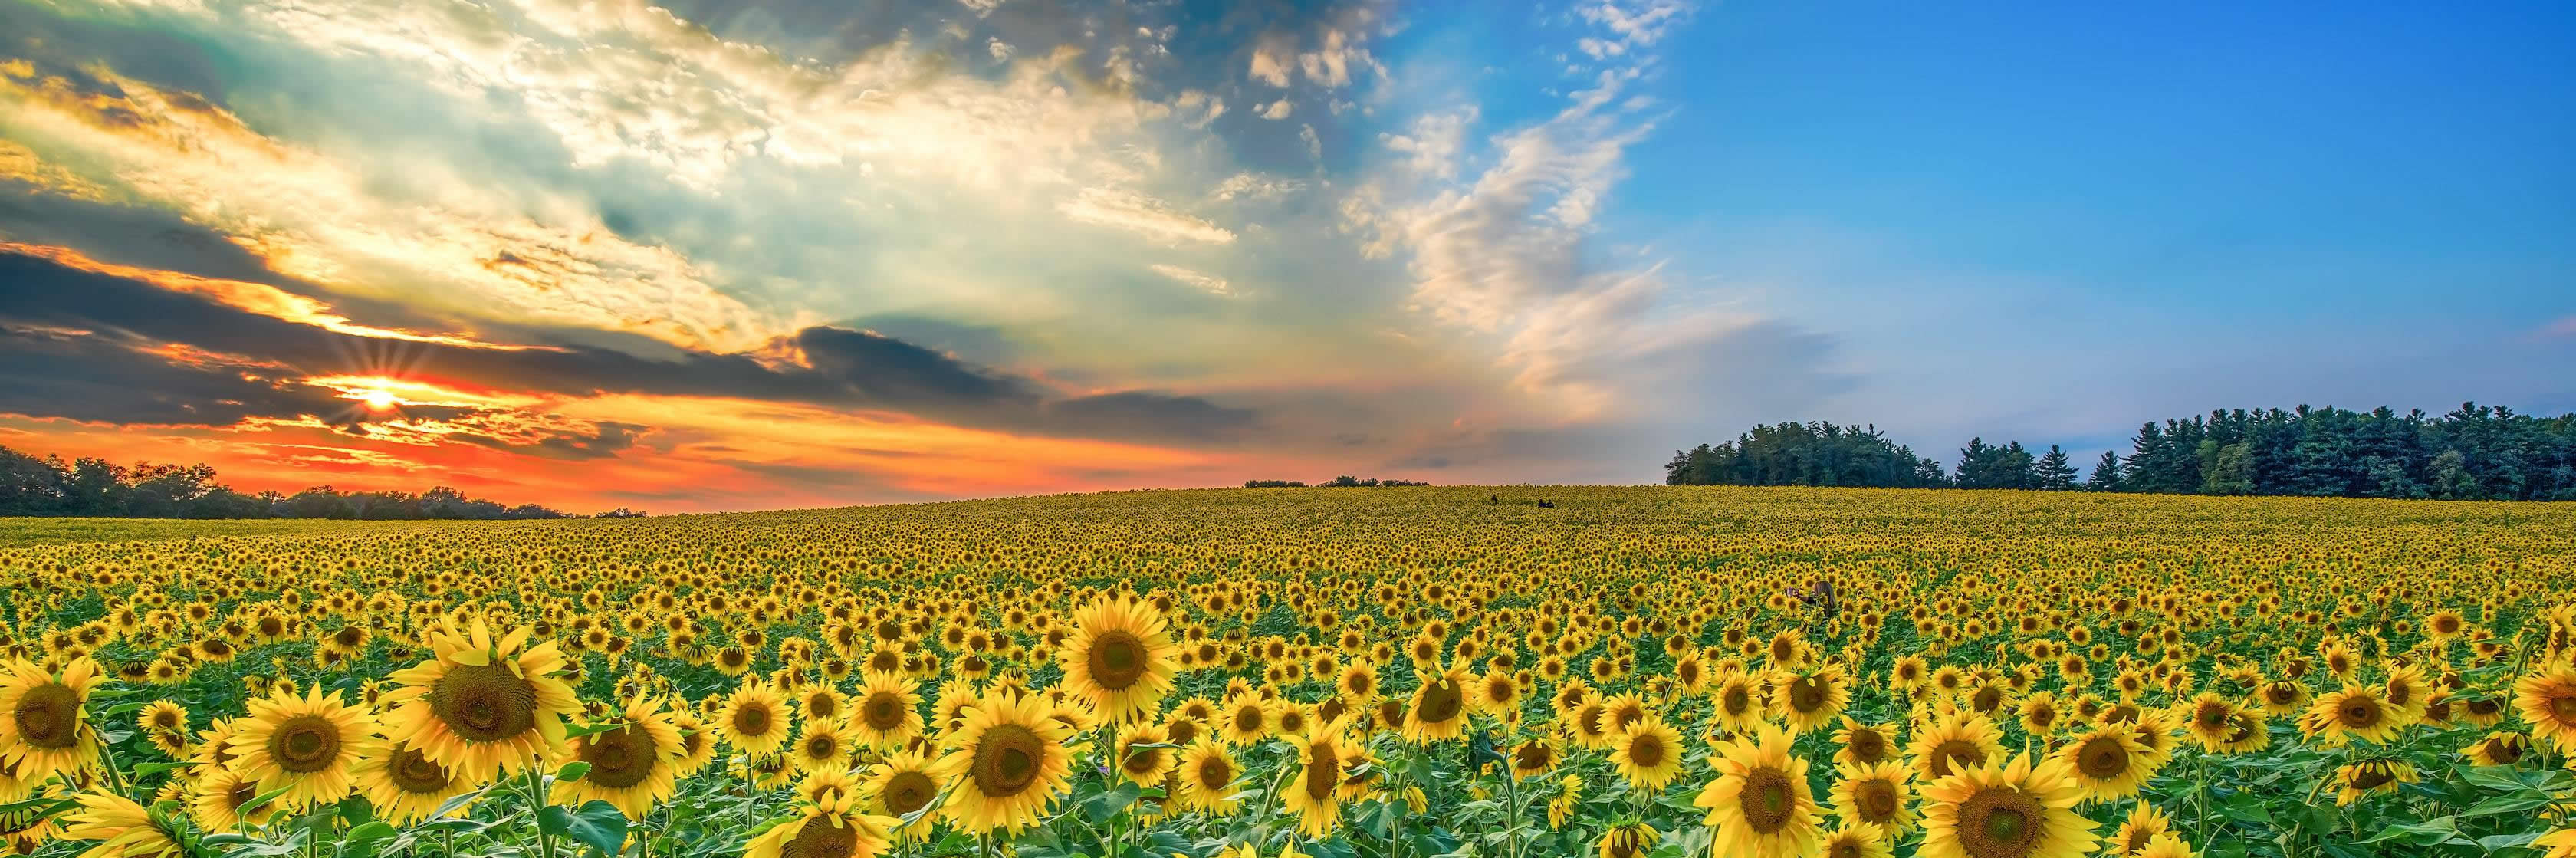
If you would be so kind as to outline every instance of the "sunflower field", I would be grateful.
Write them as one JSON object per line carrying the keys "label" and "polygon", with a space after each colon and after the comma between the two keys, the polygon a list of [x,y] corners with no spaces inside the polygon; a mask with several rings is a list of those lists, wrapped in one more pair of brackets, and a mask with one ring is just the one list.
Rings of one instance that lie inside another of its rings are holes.
{"label": "sunflower field", "polygon": [[416,856],[1318,858],[1807,856],[1965,858],[2435,855],[2576,857],[2576,511],[2568,505],[1900,490],[1508,487],[1161,491],[636,520],[384,524],[11,522],[0,531],[0,837],[20,855],[260,858]]}

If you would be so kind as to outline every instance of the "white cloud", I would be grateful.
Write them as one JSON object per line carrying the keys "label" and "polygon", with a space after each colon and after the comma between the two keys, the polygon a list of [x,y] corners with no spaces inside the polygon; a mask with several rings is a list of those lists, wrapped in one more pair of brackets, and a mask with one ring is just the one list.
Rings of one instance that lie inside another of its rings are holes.
{"label": "white cloud", "polygon": [[1457,110],[1418,117],[1411,133],[1406,135],[1382,135],[1381,140],[1389,150],[1406,154],[1408,167],[1418,175],[1441,179],[1454,178],[1458,169],[1467,129],[1477,118],[1479,110],[1471,105]]}
{"label": "white cloud", "polygon": [[1279,120],[1287,118],[1293,111],[1294,105],[1290,100],[1282,98],[1263,107],[1257,114],[1263,118],[1270,120]]}
{"label": "white cloud", "polygon": [[1173,210],[1160,200],[1130,191],[1094,187],[1083,189],[1079,194],[1059,203],[1058,211],[1079,222],[1126,230],[1163,243],[1177,243],[1185,241],[1225,244],[1235,241],[1236,234],[1203,219]]}
{"label": "white cloud", "polygon": [[1159,263],[1147,266],[1153,272],[1213,295],[1224,297],[1235,297],[1234,293],[1225,279],[1179,266]]}

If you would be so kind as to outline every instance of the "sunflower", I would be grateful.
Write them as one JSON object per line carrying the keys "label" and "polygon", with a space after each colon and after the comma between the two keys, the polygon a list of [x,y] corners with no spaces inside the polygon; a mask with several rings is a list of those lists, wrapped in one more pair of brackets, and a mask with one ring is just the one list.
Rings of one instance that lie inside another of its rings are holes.
{"label": "sunflower", "polygon": [[2064,714],[2059,708],[2057,697],[2053,692],[2042,691],[2023,698],[2018,705],[2019,722],[2025,732],[2034,737],[2046,738],[2053,735],[2065,723]]}
{"label": "sunflower", "polygon": [[2341,766],[2336,770],[2337,802],[2339,806],[2348,805],[2368,795],[2394,792],[2400,784],[2416,782],[2417,775],[2413,766],[2400,760],[2383,758],[2368,760]]}
{"label": "sunflower", "polygon": [[1803,734],[1829,726],[1851,700],[1851,692],[1840,663],[1828,662],[1817,670],[1793,673],[1785,671],[1774,676],[1770,709],[1792,733]]}
{"label": "sunflower", "polygon": [[214,769],[201,774],[194,783],[188,785],[186,803],[191,817],[199,829],[214,833],[232,832],[248,827],[265,825],[280,809],[275,801],[243,811],[262,792],[256,783],[229,769]]}
{"label": "sunflower", "polygon": [[1611,827],[1605,831],[1596,842],[1595,852],[1599,858],[1643,858],[1661,839],[1661,833],[1650,825],[1641,822]]}
{"label": "sunflower", "polygon": [[881,750],[899,747],[923,732],[924,722],[919,712],[920,696],[913,681],[891,674],[870,672],[854,696],[852,726],[856,728],[858,741]]}
{"label": "sunflower", "polygon": [[83,853],[81,858],[157,858],[182,854],[182,849],[169,825],[139,804],[122,796],[107,794],[84,794],[73,797],[80,808],[63,817],[62,840],[102,842]]}
{"label": "sunflower", "polygon": [[803,721],[838,721],[846,714],[850,701],[830,685],[808,685],[796,692],[795,703]]}
{"label": "sunflower", "polygon": [[2134,853],[2134,858],[2196,858],[2196,854],[2181,838],[2180,834],[2168,832],[2156,836],[2143,848]]}
{"label": "sunflower", "polygon": [[2576,827],[2569,827],[2555,830],[2541,836],[2527,845],[2533,848],[2547,850],[2541,858],[2576,858]]}
{"label": "sunflower", "polygon": [[[930,770],[930,761],[921,754],[907,751],[891,755],[867,769],[863,778],[862,794],[869,796],[871,810],[899,819],[919,812],[940,796],[943,788],[941,782]],[[892,831],[898,843],[926,840],[935,821],[934,815],[925,813],[919,818]]]}
{"label": "sunflower", "polygon": [[1602,728],[1611,721],[1606,716],[1608,709],[1607,701],[1597,696],[1589,696],[1579,705],[1560,718],[1560,730],[1580,747],[1591,750],[1606,750],[1613,735]]}
{"label": "sunflower", "polygon": [[557,762],[560,766],[577,761],[588,764],[589,770],[575,781],[557,781],[551,799],[557,803],[575,807],[593,800],[606,801],[621,810],[629,819],[640,820],[656,805],[674,792],[677,773],[675,762],[682,752],[679,730],[663,712],[658,700],[641,699],[628,703],[616,716],[622,726],[573,739]]}
{"label": "sunflower", "polygon": [[1917,735],[1910,746],[1908,754],[1919,773],[1926,781],[1941,779],[1963,769],[1984,765],[2002,756],[2001,732],[1989,718],[1972,713],[1956,713],[1935,720]]}
{"label": "sunflower", "polygon": [[2260,710],[2240,707],[2236,709],[2231,717],[2230,726],[2221,743],[2212,750],[2225,754],[2242,754],[2260,750],[2269,746],[2271,740],[2267,718]]}
{"label": "sunflower", "polygon": [[858,795],[858,773],[847,768],[817,768],[804,776],[804,781],[796,781],[796,801],[802,801],[806,804],[819,804],[846,796]]}
{"label": "sunflower", "polygon": [[679,732],[680,739],[679,754],[672,762],[677,777],[684,778],[704,770],[714,759],[717,742],[714,730],[696,712],[685,710],[674,710],[670,716],[673,725]]}
{"label": "sunflower", "polygon": [[1467,673],[1462,666],[1453,664],[1443,669],[1425,672],[1408,705],[1402,735],[1408,741],[1420,744],[1455,738],[1462,734],[1466,725],[1467,697],[1471,690]]}
{"label": "sunflower", "polygon": [[807,772],[848,769],[859,747],[858,732],[853,726],[830,720],[808,720],[803,723],[798,737],[787,753],[797,769]]}
{"label": "sunflower", "polygon": [[97,663],[85,657],[71,660],[58,677],[40,665],[18,658],[0,669],[0,709],[7,717],[0,717],[0,758],[18,769],[18,777],[32,784],[52,776],[76,771],[98,759],[99,739],[86,720],[84,707],[91,691],[104,679]]}
{"label": "sunflower", "polygon": [[1888,760],[1894,754],[1895,740],[1891,726],[1862,724],[1845,715],[1841,717],[1842,727],[1832,738],[1839,748],[1833,759],[1835,763],[1871,765]]}
{"label": "sunflower", "polygon": [[2432,687],[2426,682],[2420,669],[2412,666],[2393,668],[2381,684],[2382,698],[2389,709],[2393,725],[2401,728],[2419,723],[2432,697]]}
{"label": "sunflower", "polygon": [[559,752],[565,740],[565,718],[581,712],[581,704],[570,684],[555,676],[568,665],[553,641],[527,648],[531,629],[524,626],[495,641],[486,620],[478,619],[461,631],[451,623],[428,635],[434,658],[390,675],[401,686],[384,697],[392,709],[384,723],[385,737],[419,749],[433,761],[477,782],[524,769]]}
{"label": "sunflower", "polygon": [[1229,744],[1240,746],[1255,744],[1269,737],[1273,729],[1273,703],[1254,694],[1246,693],[1229,698],[1221,708],[1218,735]]}
{"label": "sunflower", "polygon": [[[2383,743],[2393,735],[2397,727],[2395,716],[2384,702],[2382,688],[2363,685],[2347,685],[2343,689],[2318,696],[2303,722],[2320,746],[2326,748],[2341,748],[2356,737],[2375,743]],[[2576,710],[2576,697],[2569,700],[2571,710]]]}
{"label": "sunflower", "polygon": [[1514,777],[1525,778],[1541,776],[1554,769],[1559,761],[1559,753],[1554,740],[1544,735],[1526,740],[1512,749],[1509,755],[1509,767]]}
{"label": "sunflower", "polygon": [[55,817],[42,814],[36,807],[12,811],[0,812],[0,849],[16,855],[27,855],[59,836],[60,824]]}
{"label": "sunflower", "polygon": [[1478,710],[1496,718],[1507,718],[1518,714],[1521,689],[1518,682],[1511,673],[1497,669],[1476,678],[1472,685],[1476,692],[1472,698]]}
{"label": "sunflower", "polygon": [[[2514,705],[2524,720],[2532,725],[2531,733],[2534,739],[2562,752],[2576,748],[2576,667],[2560,666],[2546,672],[2537,672],[2522,678],[2516,683]],[[0,704],[8,700],[4,693],[0,693]],[[2472,716],[2479,714],[2473,705],[2469,710]]]}
{"label": "sunflower", "polygon": [[1719,727],[1733,733],[1749,733],[1764,720],[1766,714],[1765,697],[1756,678],[1740,671],[1726,670],[1715,682],[1715,691],[1711,698],[1715,704],[1714,720]]}
{"label": "sunflower", "polygon": [[1348,731],[1346,723],[1335,723],[1307,737],[1298,748],[1298,767],[1294,782],[1282,790],[1284,808],[1299,817],[1299,829],[1308,839],[1321,840],[1338,828],[1350,753],[1343,748],[1340,737]]}
{"label": "sunflower", "polygon": [[2490,732],[2485,738],[2459,750],[2474,766],[2512,766],[2526,755],[2530,744],[2529,737],[2525,734],[2513,731]]}
{"label": "sunflower", "polygon": [[2214,692],[2203,692],[2188,702],[2184,717],[2184,727],[2191,738],[2205,750],[2215,751],[2228,744],[2237,727],[2237,709],[2235,705]]}
{"label": "sunflower", "polygon": [[1683,747],[1680,734],[1655,714],[1647,714],[1612,738],[1610,759],[1615,768],[1631,787],[1650,793],[1659,792],[1677,777],[1682,767]]}
{"label": "sunflower", "polygon": [[998,830],[1014,833],[1038,820],[1053,801],[1070,788],[1071,756],[1065,745],[1074,730],[1049,716],[1049,705],[1038,695],[1014,696],[1006,694],[983,699],[967,710],[961,726],[947,741],[947,751],[934,766],[939,777],[957,784],[943,812],[951,823],[966,832],[979,834]]}
{"label": "sunflower", "polygon": [[799,815],[758,835],[744,847],[744,858],[873,858],[890,850],[893,838],[891,831],[900,820],[860,812],[858,796],[843,792],[820,801],[801,804]]}
{"label": "sunflower", "polygon": [[[380,738],[372,738],[361,744],[359,755],[351,768],[357,792],[366,798],[378,816],[398,825],[408,826],[430,815],[448,800],[473,790],[477,786],[452,770],[429,759],[425,754],[404,744]],[[450,814],[464,814],[465,808],[460,806]]]}
{"label": "sunflower", "polygon": [[231,744],[231,768],[258,783],[261,792],[286,789],[275,801],[278,808],[298,810],[337,801],[355,788],[349,769],[371,729],[363,710],[346,705],[335,695],[326,695],[317,687],[301,698],[281,684],[269,697],[249,701],[246,716],[236,725]]}
{"label": "sunflower", "polygon": [[2094,832],[2097,824],[2072,810],[2082,799],[2083,791],[2061,762],[2048,761],[2034,765],[2033,757],[2017,755],[2002,763],[1963,768],[1926,786],[1922,791],[1929,808],[1924,813],[1925,838],[1918,853],[1924,858],[2080,858],[2099,841]]}
{"label": "sunflower", "polygon": [[2280,680],[2264,684],[2255,694],[2265,714],[2277,717],[2292,715],[2304,710],[2312,695],[2307,685],[2296,680]]}
{"label": "sunflower", "polygon": [[1812,855],[1820,835],[1819,811],[1807,779],[1808,762],[1791,754],[1792,735],[1766,722],[1753,735],[1721,744],[1715,759],[1716,777],[1703,787],[1692,804],[1707,811],[1702,823],[1717,829],[1713,834],[1717,854],[1771,858]]}
{"label": "sunflower", "polygon": [[1063,676],[1060,684],[1088,702],[1101,720],[1112,723],[1124,723],[1152,715],[1172,685],[1176,648],[1169,638],[1165,617],[1150,605],[1124,593],[1097,599],[1074,614],[1075,632],[1057,650]]}
{"label": "sunflower", "polygon": [[2132,856],[2144,849],[2157,837],[2172,831],[2171,820],[2150,802],[2140,801],[2134,805],[2132,811],[2106,843],[2108,853],[2117,856]]}
{"label": "sunflower", "polygon": [[1892,840],[1877,826],[1866,823],[1858,823],[1824,831],[1817,858],[1893,858]]}
{"label": "sunflower", "polygon": [[1830,795],[1834,815],[1848,828],[1864,825],[1872,826],[1891,842],[1917,824],[1913,804],[1913,770],[1892,761],[1871,764],[1844,764],[1838,767],[1839,778],[1831,788]]}
{"label": "sunflower", "polygon": [[725,700],[715,719],[718,734],[735,750],[749,756],[764,756],[781,747],[788,738],[789,722],[785,699],[775,689],[759,683],[745,683]]}
{"label": "sunflower", "polygon": [[156,735],[185,735],[189,717],[188,711],[177,702],[167,699],[159,699],[147,705],[138,716],[137,724]]}
{"label": "sunflower", "polygon": [[2087,799],[2106,802],[2135,795],[2154,770],[2146,753],[2137,742],[2131,730],[2117,725],[2094,728],[2069,740],[2054,752],[2053,758],[2062,764]]}
{"label": "sunflower", "polygon": [[1183,753],[1176,774],[1179,790],[1176,797],[1181,806],[1213,815],[1229,815],[1236,805],[1234,784],[1243,772],[1223,744],[1210,739],[1203,739],[1189,746]]}
{"label": "sunflower", "polygon": [[1146,788],[1159,787],[1166,776],[1173,771],[1178,761],[1178,755],[1168,748],[1134,748],[1139,745],[1170,744],[1168,736],[1162,727],[1151,725],[1133,725],[1121,731],[1112,757],[1116,762],[1116,776]]}

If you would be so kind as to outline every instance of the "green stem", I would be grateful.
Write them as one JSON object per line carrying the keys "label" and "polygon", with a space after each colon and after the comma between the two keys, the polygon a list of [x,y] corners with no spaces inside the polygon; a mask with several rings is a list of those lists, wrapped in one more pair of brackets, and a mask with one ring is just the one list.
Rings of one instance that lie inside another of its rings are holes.
{"label": "green stem", "polygon": [[1506,797],[1507,819],[1505,858],[1517,858],[1519,852],[1517,834],[1520,821],[1521,806],[1517,794],[1516,784],[1517,776],[1510,767],[1510,757],[1507,751],[1503,763],[1498,765],[1504,780],[1504,790]]}
{"label": "green stem", "polygon": [[527,770],[526,779],[529,796],[529,806],[531,815],[537,818],[538,836],[542,858],[555,858],[554,842],[551,833],[547,832],[542,820],[542,813],[545,800],[543,765],[532,763]]}

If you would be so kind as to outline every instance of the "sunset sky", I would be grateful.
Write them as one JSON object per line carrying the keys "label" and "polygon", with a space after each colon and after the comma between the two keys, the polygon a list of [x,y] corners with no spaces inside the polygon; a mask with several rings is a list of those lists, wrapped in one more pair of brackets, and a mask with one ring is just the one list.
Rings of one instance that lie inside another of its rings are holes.
{"label": "sunset sky", "polygon": [[1171,2],[1072,0],[59,0],[0,0],[0,445],[40,454],[211,463],[238,490],[430,488],[584,511],[752,509],[1356,474],[1453,482],[1654,482],[1671,450],[1777,420],[1869,422],[1945,461],[1972,434],[2096,451],[2119,444],[2141,421],[2228,406],[2452,407],[2469,398],[2548,414],[2576,409],[2576,15],[2566,3],[2322,6],[2295,13],[2188,4],[2008,4]]}

